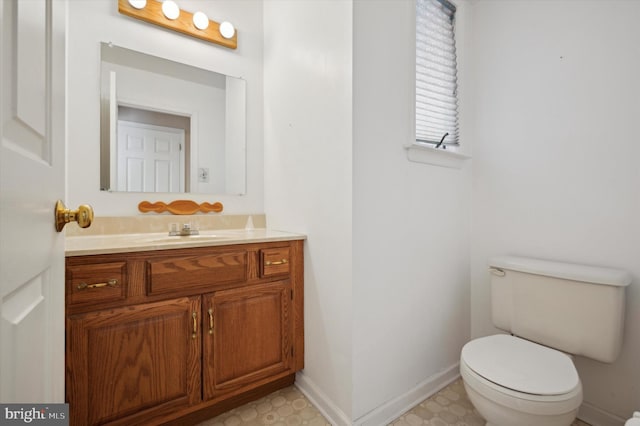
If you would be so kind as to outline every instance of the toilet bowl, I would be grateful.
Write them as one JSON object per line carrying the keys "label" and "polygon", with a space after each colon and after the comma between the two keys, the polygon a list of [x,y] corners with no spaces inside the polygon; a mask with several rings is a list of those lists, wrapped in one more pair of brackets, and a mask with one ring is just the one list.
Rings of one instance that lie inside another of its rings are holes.
{"label": "toilet bowl", "polygon": [[572,361],[566,354],[510,335],[495,335],[474,340],[466,344],[462,351],[460,367],[464,385],[470,400],[489,425],[569,426],[575,418],[582,399],[582,386]]}

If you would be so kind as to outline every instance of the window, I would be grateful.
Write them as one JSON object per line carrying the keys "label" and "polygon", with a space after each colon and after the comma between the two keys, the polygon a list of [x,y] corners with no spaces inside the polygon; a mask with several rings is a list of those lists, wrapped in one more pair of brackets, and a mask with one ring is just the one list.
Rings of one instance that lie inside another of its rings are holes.
{"label": "window", "polygon": [[416,0],[416,138],[416,142],[436,145],[445,149],[447,145],[459,146],[457,85],[457,65],[454,26],[456,7],[447,0]]}

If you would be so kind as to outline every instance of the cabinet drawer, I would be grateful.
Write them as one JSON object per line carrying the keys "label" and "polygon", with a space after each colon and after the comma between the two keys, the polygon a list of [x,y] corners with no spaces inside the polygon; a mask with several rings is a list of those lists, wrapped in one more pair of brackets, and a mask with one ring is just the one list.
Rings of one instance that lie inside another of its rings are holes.
{"label": "cabinet drawer", "polygon": [[126,298],[127,278],[127,265],[126,261],[116,262],[68,266],[66,272],[67,292],[67,300],[69,305],[78,305],[122,300]]}
{"label": "cabinet drawer", "polygon": [[194,290],[203,291],[210,291],[218,285],[225,285],[245,282],[247,278],[247,251],[235,251],[206,255],[198,255],[182,257],[170,257],[147,261],[148,295],[154,295],[170,293],[183,293]]}
{"label": "cabinet drawer", "polygon": [[289,247],[280,247],[278,248],[260,249],[260,277],[266,277],[284,275],[288,275],[290,271],[290,254]]}

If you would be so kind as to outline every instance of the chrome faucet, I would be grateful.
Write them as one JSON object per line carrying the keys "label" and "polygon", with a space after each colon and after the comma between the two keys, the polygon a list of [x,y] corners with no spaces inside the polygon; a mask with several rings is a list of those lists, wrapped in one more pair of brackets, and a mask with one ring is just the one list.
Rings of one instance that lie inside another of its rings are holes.
{"label": "chrome faucet", "polygon": [[177,230],[176,224],[172,224],[171,229],[169,232],[169,236],[184,236],[199,235],[199,230],[197,229],[193,229],[191,225],[191,223],[183,223],[180,230]]}

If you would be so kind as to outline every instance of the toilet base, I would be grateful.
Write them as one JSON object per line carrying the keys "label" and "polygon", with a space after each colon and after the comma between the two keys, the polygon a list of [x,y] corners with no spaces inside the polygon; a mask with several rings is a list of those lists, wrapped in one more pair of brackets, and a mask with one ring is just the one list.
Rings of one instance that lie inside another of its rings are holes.
{"label": "toilet base", "polygon": [[552,415],[540,415],[520,412],[496,403],[488,399],[474,390],[473,388],[463,381],[465,389],[470,401],[482,417],[487,421],[486,426],[570,426],[577,416],[578,408],[567,413]]}

